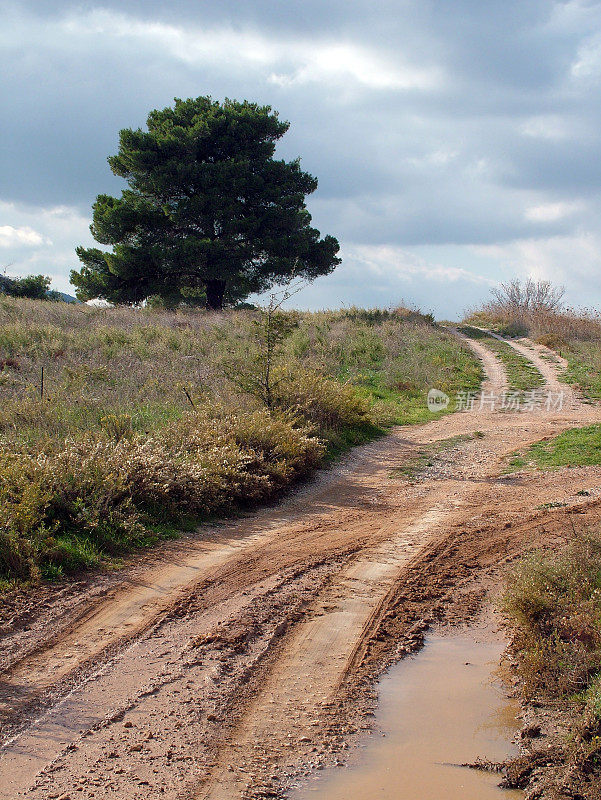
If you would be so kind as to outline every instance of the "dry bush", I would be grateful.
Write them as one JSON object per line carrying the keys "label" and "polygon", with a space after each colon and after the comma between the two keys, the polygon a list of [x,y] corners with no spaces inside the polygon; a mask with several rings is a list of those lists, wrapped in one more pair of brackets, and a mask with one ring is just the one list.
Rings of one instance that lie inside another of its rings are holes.
{"label": "dry bush", "polygon": [[[531,294],[520,299],[520,286],[523,295],[524,287],[518,282],[513,282],[507,287],[519,286],[514,294],[502,284],[501,290],[493,290],[494,299],[478,310],[471,311],[466,318],[467,323],[496,330],[503,335],[512,336],[521,336],[528,335],[538,341],[546,338],[550,341],[564,343],[572,341],[601,341],[601,315],[597,310],[582,309],[578,310],[562,306],[563,287],[557,289],[548,282],[532,283]],[[537,289],[543,297],[537,297]],[[545,293],[549,294],[545,301]]]}
{"label": "dry bush", "polygon": [[513,648],[526,699],[554,707],[555,711],[563,714],[563,726],[570,733],[558,740],[565,768],[556,773],[550,771],[552,797],[598,798],[601,750],[601,534],[580,533],[564,548],[537,552],[522,560],[510,576],[505,597],[505,608],[516,632]]}
{"label": "dry bush", "polygon": [[132,433],[117,437],[101,431],[66,440],[60,450],[36,456],[0,452],[0,577],[35,578],[40,571],[47,573],[49,569],[68,571],[97,563],[103,554],[115,554],[143,541],[147,535],[146,525],[151,519],[178,520],[185,514],[206,515],[265,500],[318,466],[325,452],[322,443],[297,421],[260,410],[245,413],[211,407],[188,413],[177,423],[150,437]]}
{"label": "dry bush", "polygon": [[369,422],[369,404],[366,399],[359,397],[354,388],[323,377],[319,373],[307,370],[302,370],[292,373],[285,371],[278,376],[274,398],[274,405],[281,409],[290,411],[309,421],[319,432],[336,431],[363,425]]}
{"label": "dry bush", "polygon": [[537,552],[523,559],[510,575],[504,601],[504,609],[517,626],[516,648],[519,654],[521,673],[528,696],[542,695],[548,698],[565,698],[586,690],[601,669],[601,629],[598,622],[601,617],[601,537],[597,534],[580,534],[560,552]]}
{"label": "dry bush", "polygon": [[491,303],[492,307],[502,313],[510,313],[514,314],[533,312],[557,312],[561,310],[565,293],[565,286],[554,286],[549,280],[534,280],[529,278],[522,282],[518,278],[502,283],[491,290],[494,299]]}
{"label": "dry bush", "polygon": [[535,342],[548,348],[553,350],[560,351],[566,345],[566,341],[556,333],[545,333],[539,335],[534,338]]}
{"label": "dry bush", "polygon": [[601,317],[597,311],[566,309],[563,312],[549,313],[540,312],[532,314],[528,321],[531,334],[535,339],[543,336],[555,336],[563,342],[584,342],[588,341],[595,342],[601,341]]}

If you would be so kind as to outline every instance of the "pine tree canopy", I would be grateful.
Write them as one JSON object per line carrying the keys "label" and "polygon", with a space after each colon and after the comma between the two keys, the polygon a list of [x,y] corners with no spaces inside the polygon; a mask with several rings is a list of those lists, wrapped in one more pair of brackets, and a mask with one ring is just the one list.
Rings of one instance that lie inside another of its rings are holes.
{"label": "pine tree canopy", "polygon": [[176,99],[173,107],[152,111],[147,118],[147,130],[121,130],[118,153],[107,160],[114,174],[128,181],[120,198],[99,194],[93,206],[92,234],[98,243],[112,249],[76,248],[83,267],[70,275],[79,299],[101,298],[114,303],[136,304],[153,297],[169,305],[204,304],[214,309],[297,278],[311,280],[332,271],[339,262],[339,244],[333,236],[322,237],[312,224],[304,199],[317,188],[317,179],[302,170],[298,159],[288,162],[274,158],[276,143],[290,127],[268,106],[228,100],[221,103],[206,97],[185,100]]}

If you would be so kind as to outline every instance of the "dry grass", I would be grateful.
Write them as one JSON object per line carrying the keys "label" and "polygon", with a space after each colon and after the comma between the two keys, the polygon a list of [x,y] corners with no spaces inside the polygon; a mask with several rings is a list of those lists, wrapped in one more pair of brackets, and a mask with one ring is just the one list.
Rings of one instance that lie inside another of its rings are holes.
{"label": "dry grass", "polygon": [[[14,447],[50,446],[70,435],[97,428],[108,415],[130,415],[133,431],[150,432],[181,416],[194,403],[239,403],[240,391],[227,377],[234,363],[251,361],[256,347],[251,326],[257,315],[250,311],[229,311],[224,313],[151,311],[120,308],[104,309],[3,298],[0,307],[0,436]],[[426,317],[402,309],[395,312],[372,312],[354,310],[297,315],[297,323],[284,345],[281,362],[298,374],[298,369],[357,386],[371,406],[378,400],[374,421],[412,421],[417,403],[422,414],[423,394],[433,385],[445,391],[474,388],[480,378],[478,363],[451,335],[433,326]],[[44,400],[40,402],[41,367],[44,371]]]}
{"label": "dry grass", "polygon": [[447,391],[476,388],[480,379],[480,365],[458,341],[420,314],[402,309],[391,312],[352,310],[309,314],[289,313],[289,333],[276,354],[273,366],[276,382],[272,409],[265,408],[255,393],[242,391],[235,371],[261,362],[260,314],[252,311],[204,312],[96,308],[4,298],[0,302],[0,580],[49,578],[96,564],[130,548],[150,544],[183,524],[269,499],[337,453],[382,432],[382,424],[417,421],[429,417],[424,395],[432,385]]}
{"label": "dry grass", "polygon": [[527,335],[536,340],[546,337],[552,337],[556,342],[580,341],[601,341],[601,313],[595,310],[582,310],[566,309],[558,311],[510,310],[491,303],[484,306],[482,310],[472,312],[467,319],[473,323],[491,328],[510,336],[513,329],[517,335]]}
{"label": "dry grass", "polygon": [[522,674],[528,695],[558,698],[568,698],[586,691],[601,669],[601,628],[598,623],[601,616],[601,538],[598,534],[580,533],[561,552],[538,552],[525,557],[509,576],[504,605],[506,612],[517,625]]}
{"label": "dry grass", "polygon": [[514,652],[517,657],[517,666],[526,698],[539,704],[553,707],[570,729],[570,735],[562,744],[567,772],[559,774],[564,789],[573,784],[574,792],[570,797],[597,798],[601,764],[601,536],[597,533],[578,533],[563,549],[533,553],[522,560],[509,577],[504,606],[515,630]]}

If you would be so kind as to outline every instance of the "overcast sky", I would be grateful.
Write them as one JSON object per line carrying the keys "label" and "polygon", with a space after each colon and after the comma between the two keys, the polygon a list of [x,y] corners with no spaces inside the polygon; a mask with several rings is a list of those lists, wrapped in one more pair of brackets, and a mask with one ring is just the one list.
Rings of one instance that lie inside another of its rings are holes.
{"label": "overcast sky", "polygon": [[0,126],[0,264],[13,274],[46,273],[56,287],[69,292],[68,271],[78,265],[74,246],[94,243],[88,230],[92,203],[98,192],[119,193],[124,183],[111,174],[105,158],[116,151],[118,129],[143,126],[149,110],[170,104],[174,99],[207,94],[270,103],[292,126],[278,149],[285,158],[301,156],[304,168],[319,178],[319,189],[307,202],[317,228],[340,239],[343,265],[295,298],[297,305],[314,308],[352,304],[384,306],[405,301],[449,318],[482,301],[496,281],[530,275],[566,284],[569,302],[579,306],[601,305],[601,2],[532,0],[281,0],[110,0],[73,3],[44,0],[0,2],[1,113]]}

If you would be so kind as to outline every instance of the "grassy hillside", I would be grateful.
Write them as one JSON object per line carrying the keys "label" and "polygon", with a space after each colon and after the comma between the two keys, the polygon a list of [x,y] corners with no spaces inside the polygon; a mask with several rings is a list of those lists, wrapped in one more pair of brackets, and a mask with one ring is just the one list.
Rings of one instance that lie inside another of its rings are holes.
{"label": "grassy hillside", "polygon": [[[250,311],[215,313],[95,308],[3,298],[0,304],[0,577],[4,582],[50,578],[101,563],[133,547],[145,546],[183,526],[195,524],[202,518],[267,500],[348,447],[380,434],[387,425],[430,419],[424,396],[432,385],[449,393],[477,388],[481,378],[479,363],[453,336],[435,326],[428,317],[403,309],[387,312],[353,309],[337,312],[281,314],[267,338],[265,315]],[[270,359],[266,358],[266,339],[272,343]],[[266,376],[271,390],[266,398]]]}

